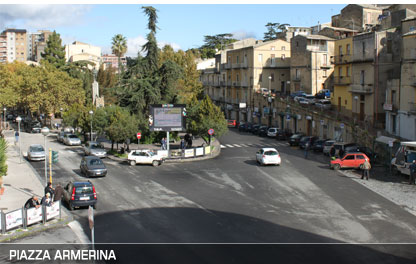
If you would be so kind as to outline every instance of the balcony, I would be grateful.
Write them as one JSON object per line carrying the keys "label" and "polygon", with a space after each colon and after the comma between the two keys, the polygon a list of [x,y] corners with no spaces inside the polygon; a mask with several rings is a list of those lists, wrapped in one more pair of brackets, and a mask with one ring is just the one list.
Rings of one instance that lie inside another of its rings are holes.
{"label": "balcony", "polygon": [[365,57],[364,55],[360,56],[357,56],[350,61],[353,63],[357,63],[372,62],[374,61],[374,58],[372,57],[367,57],[369,56]]}
{"label": "balcony", "polygon": [[416,103],[412,102],[409,102],[409,113],[416,115]]}
{"label": "balcony", "polygon": [[232,64],[232,68],[234,69],[241,68],[247,68],[248,66],[247,67],[247,62],[242,62],[244,63],[236,63]]}
{"label": "balcony", "polygon": [[226,86],[226,82],[224,81],[220,81],[220,85],[221,87],[225,87]]}
{"label": "balcony", "polygon": [[373,85],[371,84],[367,84],[359,85],[355,84],[350,86],[350,90],[349,91],[353,93],[365,94],[369,94],[373,93]]}
{"label": "balcony", "polygon": [[301,80],[300,76],[296,76],[291,80],[295,82],[300,82]]}
{"label": "balcony", "polygon": [[224,64],[224,69],[231,69],[231,64],[227,63],[228,64]]}
{"label": "balcony", "polygon": [[232,86],[232,82],[231,81],[227,81],[226,84],[227,87],[231,87]]}
{"label": "balcony", "polygon": [[342,54],[344,55],[332,56],[331,57],[331,63],[336,65],[343,64],[351,63],[352,61],[352,56],[349,54]]}
{"label": "balcony", "polygon": [[238,82],[233,82],[233,86],[236,87],[248,87],[248,83],[244,81],[236,81]]}
{"label": "balcony", "polygon": [[334,79],[334,85],[350,85],[351,83],[351,77],[349,76],[335,76]]}

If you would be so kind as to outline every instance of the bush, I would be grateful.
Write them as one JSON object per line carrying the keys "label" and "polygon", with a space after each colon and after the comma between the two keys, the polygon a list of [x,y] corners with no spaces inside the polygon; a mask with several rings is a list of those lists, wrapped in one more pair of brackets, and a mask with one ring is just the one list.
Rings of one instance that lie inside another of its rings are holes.
{"label": "bush", "polygon": [[7,143],[5,139],[4,138],[0,138],[0,177],[7,175],[7,173],[8,167],[6,163],[7,157],[6,153],[7,147]]}

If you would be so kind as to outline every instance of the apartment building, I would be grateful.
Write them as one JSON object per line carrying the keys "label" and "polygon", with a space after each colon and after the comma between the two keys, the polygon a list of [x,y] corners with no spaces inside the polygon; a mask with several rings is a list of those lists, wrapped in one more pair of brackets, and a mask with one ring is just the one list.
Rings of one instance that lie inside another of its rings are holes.
{"label": "apartment building", "polygon": [[353,45],[353,38],[349,37],[335,41],[334,55],[331,59],[331,63],[334,64],[334,70],[333,77],[334,89],[331,98],[332,103],[338,112],[348,115],[352,115],[352,107],[356,108],[358,107],[357,102],[358,97],[356,95],[353,100],[352,92],[351,94],[350,90],[350,85],[352,82],[352,67]]}
{"label": "apartment building", "polygon": [[[27,59],[27,34],[26,30],[22,29],[6,29],[1,33],[1,37],[2,43],[0,43],[2,47],[0,55],[0,60],[7,62],[11,62],[15,61],[25,62]],[[4,51],[4,43],[6,47],[6,54]]]}
{"label": "apartment building", "polygon": [[53,34],[54,33],[48,30],[38,30],[37,32],[28,34],[28,60],[39,62],[42,58],[41,54],[43,53],[47,45],[47,42],[49,38],[49,36]]}
{"label": "apartment building", "polygon": [[7,61],[7,36],[2,34],[0,36],[0,63],[6,63]]}
{"label": "apartment building", "polygon": [[290,67],[291,83],[291,92],[299,91],[303,91],[309,94],[314,94],[314,95],[323,89],[332,89],[332,83],[330,77],[334,68],[330,61],[330,57],[333,56],[334,50],[334,39],[319,35],[298,35],[291,39],[291,63]]}
{"label": "apartment building", "polygon": [[383,12],[383,8],[387,7],[373,4],[349,4],[341,10],[340,14],[332,16],[331,21],[332,27],[346,28],[363,32],[368,30],[380,23],[379,17]]}
{"label": "apartment building", "polygon": [[66,51],[65,57],[67,61],[71,62],[80,61],[82,60],[91,62],[95,64],[93,68],[97,71],[98,71],[100,66],[101,60],[101,48],[96,46],[91,45],[77,41],[76,41],[71,44],[67,45],[65,45],[65,53]]}
{"label": "apartment building", "polygon": [[[105,54],[101,56],[102,64],[104,64],[104,69],[110,67],[114,68],[118,73],[119,67],[119,63],[118,58],[116,55],[112,54]],[[121,64],[125,66],[126,64],[126,56],[125,58],[124,56],[120,58]]]}

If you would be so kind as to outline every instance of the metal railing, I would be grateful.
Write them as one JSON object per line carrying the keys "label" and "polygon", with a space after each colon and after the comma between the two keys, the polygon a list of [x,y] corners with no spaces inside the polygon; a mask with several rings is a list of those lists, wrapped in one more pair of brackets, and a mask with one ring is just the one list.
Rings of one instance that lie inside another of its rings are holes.
{"label": "metal railing", "polygon": [[373,93],[373,85],[371,84],[364,84],[362,85],[351,85],[349,91],[352,92],[357,93],[368,94]]}
{"label": "metal railing", "polygon": [[334,84],[337,85],[347,85],[351,84],[351,77],[349,76],[335,76],[334,79]]}

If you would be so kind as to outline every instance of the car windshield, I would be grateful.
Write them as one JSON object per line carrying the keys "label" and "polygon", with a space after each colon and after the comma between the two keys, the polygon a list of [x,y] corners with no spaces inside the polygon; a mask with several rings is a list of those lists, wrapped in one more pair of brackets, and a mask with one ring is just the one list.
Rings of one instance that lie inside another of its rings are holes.
{"label": "car windshield", "polygon": [[92,165],[101,165],[104,163],[99,159],[93,159],[91,160],[90,160],[89,164]]}
{"label": "car windshield", "polygon": [[79,138],[75,135],[69,135],[68,138],[72,138],[76,139]]}
{"label": "car windshield", "polygon": [[81,187],[76,187],[75,190],[75,194],[91,194],[93,193],[93,189],[92,186],[85,186]]}
{"label": "car windshield", "polygon": [[326,147],[327,146],[331,146],[335,143],[334,142],[328,141],[324,143]]}
{"label": "car windshield", "polygon": [[267,151],[263,154],[266,155],[270,156],[274,156],[278,155],[278,152],[276,151]]}
{"label": "car windshield", "polygon": [[98,149],[102,148],[101,145],[97,144],[91,144],[90,147],[92,149]]}
{"label": "car windshield", "polygon": [[30,148],[30,152],[39,152],[44,151],[44,150],[42,146],[31,146]]}

